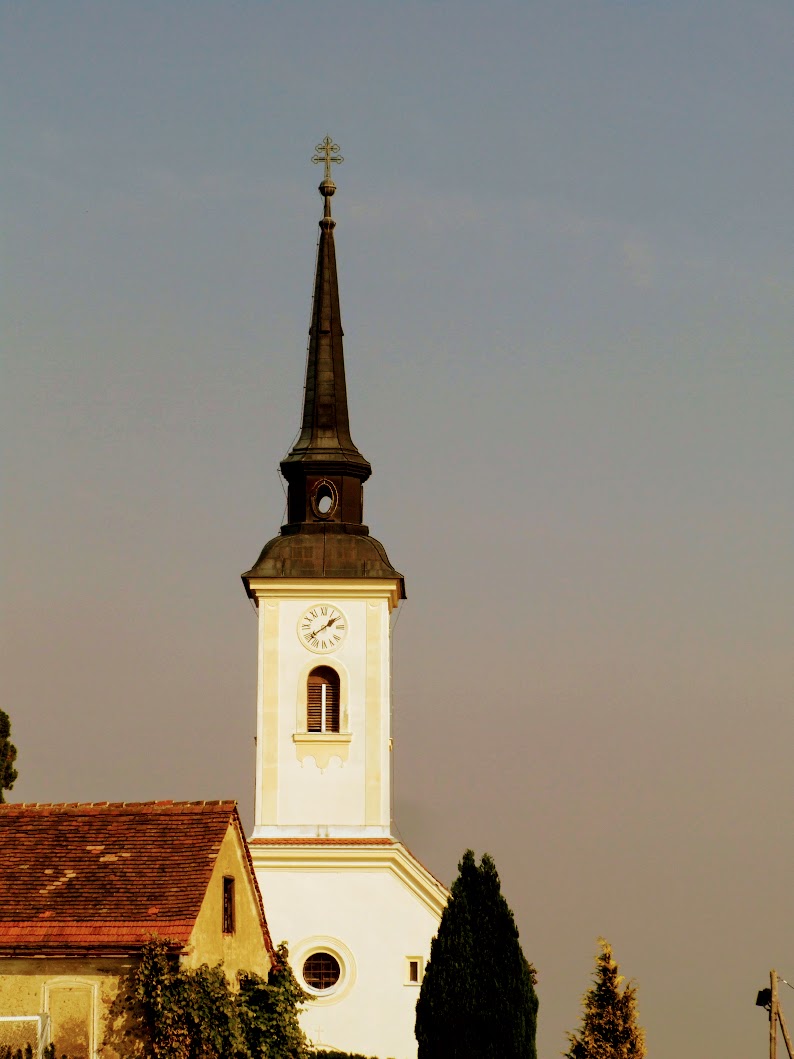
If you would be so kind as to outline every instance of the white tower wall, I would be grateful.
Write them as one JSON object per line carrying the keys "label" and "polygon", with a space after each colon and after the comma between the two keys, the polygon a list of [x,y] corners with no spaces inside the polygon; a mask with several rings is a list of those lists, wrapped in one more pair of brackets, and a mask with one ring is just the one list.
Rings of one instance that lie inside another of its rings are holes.
{"label": "white tower wall", "polygon": [[[259,674],[255,829],[249,844],[274,941],[287,940],[292,967],[303,987],[315,998],[302,1016],[302,1026],[315,1045],[396,1059],[415,1059],[414,1011],[423,971],[448,893],[391,833],[390,613],[400,600],[398,581],[262,579],[249,582],[259,610]],[[307,733],[307,676],[316,665],[332,666],[340,676],[340,732]],[[313,605],[333,606],[344,615],[347,627],[343,643],[333,653],[312,653],[297,634],[302,615]],[[330,989],[315,991],[302,975],[306,958],[317,952],[330,953],[340,966],[340,980]]]}
{"label": "white tower wall", "polygon": [[[250,581],[259,609],[259,665],[255,837],[387,837],[390,833],[390,776],[391,717],[389,612],[398,599],[396,583],[359,581],[305,582],[264,579]],[[340,676],[340,732],[307,733],[306,683],[311,670],[320,665],[333,668]],[[330,654],[315,654],[299,639],[298,628],[301,615],[312,605],[334,605],[347,620],[346,636],[339,648]]]}

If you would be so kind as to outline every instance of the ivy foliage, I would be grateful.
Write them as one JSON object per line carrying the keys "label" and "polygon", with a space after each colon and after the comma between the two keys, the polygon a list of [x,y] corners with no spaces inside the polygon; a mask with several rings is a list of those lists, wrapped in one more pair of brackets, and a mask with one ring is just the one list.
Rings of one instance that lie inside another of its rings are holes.
{"label": "ivy foliage", "polygon": [[238,1010],[246,1049],[245,1056],[254,1059],[302,1059],[309,1054],[305,1036],[298,1022],[298,1012],[310,998],[297,982],[289,964],[286,944],[282,943],[277,949],[278,960],[267,981],[255,975],[246,975],[241,978],[238,999]]}
{"label": "ivy foliage", "polygon": [[584,994],[582,1024],[577,1034],[568,1034],[570,1046],[565,1059],[646,1059],[645,1033],[637,1022],[636,986],[629,982],[621,991],[622,977],[608,942],[601,938],[592,987]]}
{"label": "ivy foliage", "polygon": [[238,991],[230,987],[221,966],[181,969],[166,940],[153,938],[144,948],[140,962],[123,984],[111,1010],[110,1028],[104,1041],[124,1059],[307,1059],[309,1054],[305,1036],[298,1023],[298,1011],[308,998],[295,979],[289,965],[286,944],[277,949],[277,960],[267,980],[253,974],[241,975]]}
{"label": "ivy foliage", "polygon": [[11,728],[10,720],[7,713],[0,709],[0,803],[4,802],[4,791],[12,789],[18,776],[17,771],[12,767],[17,756],[17,748],[10,742]]}
{"label": "ivy foliage", "polygon": [[358,1053],[353,1053],[341,1052],[337,1050],[326,1050],[313,1051],[311,1054],[312,1059],[377,1059],[377,1057],[368,1057]]}
{"label": "ivy foliage", "polygon": [[499,877],[493,859],[486,853],[478,866],[472,851],[467,850],[459,865],[459,873],[435,936],[416,1008],[416,1033],[419,1059],[537,1059],[535,1042],[538,1001],[535,991],[536,971],[523,955],[513,914],[501,893]]}

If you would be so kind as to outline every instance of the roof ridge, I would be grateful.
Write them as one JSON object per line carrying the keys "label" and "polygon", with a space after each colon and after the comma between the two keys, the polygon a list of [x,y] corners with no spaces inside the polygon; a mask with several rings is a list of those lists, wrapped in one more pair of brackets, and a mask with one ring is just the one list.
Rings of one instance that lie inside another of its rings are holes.
{"label": "roof ridge", "polygon": [[0,811],[43,809],[127,809],[148,808],[169,809],[214,807],[237,808],[237,799],[198,800],[185,800],[179,801],[168,799],[160,800],[111,802],[107,801],[87,802],[68,802],[64,803],[52,802],[13,802],[0,804]]}

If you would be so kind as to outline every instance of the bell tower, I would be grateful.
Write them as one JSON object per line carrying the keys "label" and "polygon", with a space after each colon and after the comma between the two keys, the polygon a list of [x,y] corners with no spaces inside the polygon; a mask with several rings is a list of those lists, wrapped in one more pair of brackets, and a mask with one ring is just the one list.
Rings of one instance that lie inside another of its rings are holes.
{"label": "bell tower", "polygon": [[255,824],[249,845],[273,937],[288,940],[291,964],[300,984],[314,999],[300,1019],[315,1046],[402,1059],[415,1059],[414,1011],[424,966],[448,893],[392,833],[391,776],[391,615],[405,596],[404,580],[363,521],[363,493],[372,468],[352,441],[349,422],[331,199],[335,191],[330,166],[342,161],[338,146],[327,136],[312,161],[325,165],[319,191],[323,198],[300,434],[279,468],[288,485],[287,519],[278,536],[269,541],[242,581],[258,612],[258,666]]}
{"label": "bell tower", "polygon": [[403,577],[392,566],[382,545],[372,537],[363,521],[363,486],[372,468],[352,441],[349,425],[331,199],[336,189],[330,175],[331,162],[342,160],[328,137],[313,160],[325,162],[325,176],[318,188],[325,202],[320,228],[301,427],[298,439],[279,467],[288,484],[287,521],[278,536],[266,544],[253,568],[242,576],[247,592],[256,604],[259,617],[259,661],[255,837],[387,837],[390,833],[391,745],[390,614],[405,595]]}

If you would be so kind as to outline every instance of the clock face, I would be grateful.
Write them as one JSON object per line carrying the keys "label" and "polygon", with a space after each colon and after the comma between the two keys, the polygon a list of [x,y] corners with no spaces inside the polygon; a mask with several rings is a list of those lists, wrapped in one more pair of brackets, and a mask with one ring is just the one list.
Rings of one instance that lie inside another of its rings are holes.
{"label": "clock face", "polygon": [[316,653],[328,653],[338,649],[347,634],[347,620],[339,609],[329,604],[315,604],[307,609],[299,619],[297,632],[300,640],[308,649]]}

